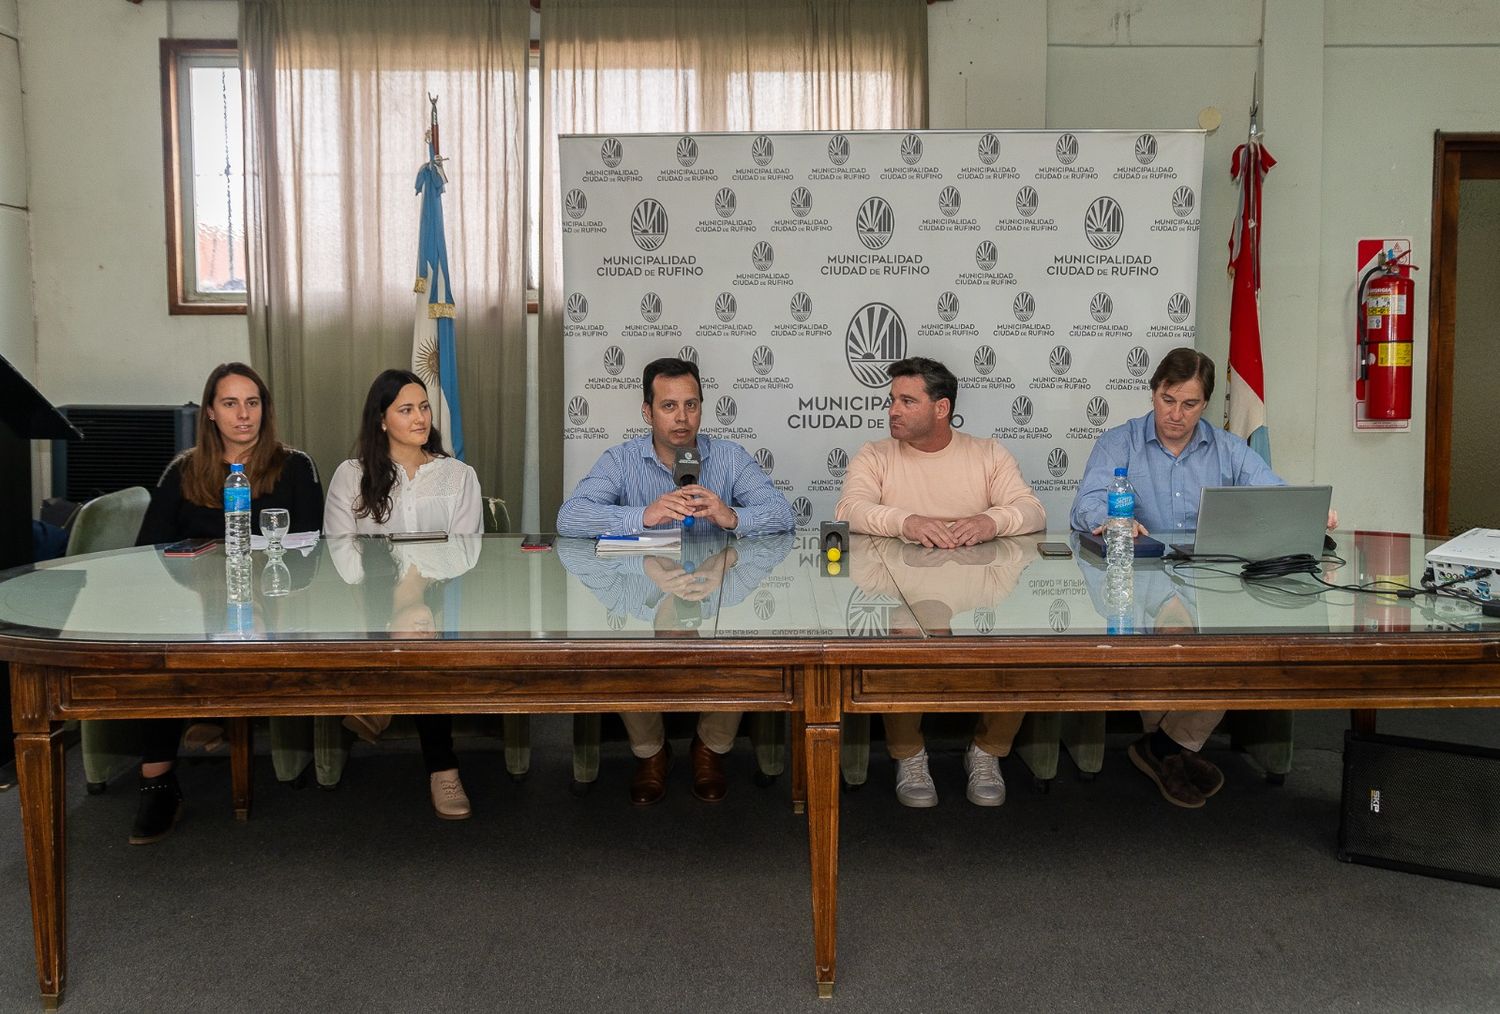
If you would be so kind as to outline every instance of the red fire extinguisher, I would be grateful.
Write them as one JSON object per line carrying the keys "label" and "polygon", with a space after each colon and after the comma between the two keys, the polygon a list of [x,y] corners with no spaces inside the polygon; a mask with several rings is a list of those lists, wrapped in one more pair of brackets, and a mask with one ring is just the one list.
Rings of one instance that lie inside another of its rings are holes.
{"label": "red fire extinguisher", "polygon": [[1408,250],[1396,257],[1381,253],[1379,262],[1364,275],[1360,282],[1357,305],[1360,366],[1359,378],[1365,393],[1366,419],[1407,420],[1411,419],[1413,350],[1414,280],[1402,270],[1416,271],[1415,266],[1397,264],[1409,254]]}

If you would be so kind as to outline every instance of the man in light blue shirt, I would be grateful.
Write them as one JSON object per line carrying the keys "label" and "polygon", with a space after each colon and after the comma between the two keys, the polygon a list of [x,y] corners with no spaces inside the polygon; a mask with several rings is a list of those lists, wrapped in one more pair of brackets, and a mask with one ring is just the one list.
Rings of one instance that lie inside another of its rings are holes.
{"label": "man in light blue shirt", "polygon": [[[1276,485],[1286,484],[1242,438],[1206,423],[1201,417],[1214,388],[1214,362],[1192,348],[1176,348],[1162,359],[1151,379],[1152,412],[1106,431],[1097,441],[1085,467],[1070,514],[1073,529],[1101,533],[1108,512],[1106,490],[1116,467],[1125,467],[1136,492],[1136,535],[1156,533],[1160,539],[1196,529],[1201,490],[1209,486]],[[1198,808],[1224,785],[1222,771],[1198,753],[1224,714],[1220,711],[1184,712],[1141,712],[1146,735],[1128,748],[1132,763],[1155,782],[1167,801],[1186,808]],[[1330,511],[1329,528],[1337,526],[1336,514]]]}
{"label": "man in light blue shirt", "polygon": [[[790,531],[796,526],[792,508],[751,455],[737,443],[699,435],[703,395],[697,365],[681,359],[668,358],[652,361],[644,370],[642,415],[652,432],[608,449],[561,507],[556,523],[559,535],[577,537],[635,534],[652,528],[671,528],[692,517],[694,526],[711,525],[740,537]],[[661,713],[622,713],[638,767],[631,783],[631,801],[640,806],[658,802],[665,794],[670,755]],[[741,716],[739,712],[701,713],[691,749],[695,796],[710,803],[720,801],[728,790],[721,757],[731,749]],[[694,448],[699,459],[699,482],[678,487],[673,475],[678,452]]]}

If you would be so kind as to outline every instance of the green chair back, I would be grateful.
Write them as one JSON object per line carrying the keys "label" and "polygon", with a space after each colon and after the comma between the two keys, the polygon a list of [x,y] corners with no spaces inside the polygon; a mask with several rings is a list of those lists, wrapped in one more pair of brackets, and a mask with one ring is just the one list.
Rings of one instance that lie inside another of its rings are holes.
{"label": "green chair back", "polygon": [[126,548],[134,545],[150,500],[150,494],[145,488],[136,486],[103,495],[90,501],[81,508],[74,520],[66,552],[68,556]]}

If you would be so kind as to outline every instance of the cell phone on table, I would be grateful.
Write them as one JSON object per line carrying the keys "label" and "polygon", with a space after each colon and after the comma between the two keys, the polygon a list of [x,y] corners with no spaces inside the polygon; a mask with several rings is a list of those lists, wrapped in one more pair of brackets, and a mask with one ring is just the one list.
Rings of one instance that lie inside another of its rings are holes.
{"label": "cell phone on table", "polygon": [[427,531],[425,532],[393,532],[388,534],[389,540],[393,543],[446,542],[449,536],[446,531]]}
{"label": "cell phone on table", "polygon": [[1068,559],[1073,555],[1069,544],[1062,542],[1040,542],[1037,546],[1038,552],[1044,558]]}
{"label": "cell phone on table", "polygon": [[554,544],[556,536],[552,534],[523,534],[521,541],[521,550],[530,552],[547,551],[551,549]]}
{"label": "cell phone on table", "polygon": [[185,558],[197,557],[212,551],[218,547],[219,541],[214,539],[202,538],[181,540],[167,545],[163,548],[163,555],[168,557]]}

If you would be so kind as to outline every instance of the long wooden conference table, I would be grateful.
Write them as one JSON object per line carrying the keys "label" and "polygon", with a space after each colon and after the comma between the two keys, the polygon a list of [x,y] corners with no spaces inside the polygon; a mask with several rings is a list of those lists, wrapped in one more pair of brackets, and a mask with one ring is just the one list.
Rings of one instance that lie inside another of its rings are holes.
{"label": "long wooden conference table", "polygon": [[[517,537],[489,536],[398,546],[379,538],[335,538],[276,562],[254,553],[252,600],[229,603],[223,553],[178,560],[150,547],[66,559],[0,574],[0,658],[10,662],[17,757],[41,999],[49,1009],[61,1002],[66,976],[64,721],[225,715],[238,732],[233,787],[238,814],[251,805],[247,719],[256,716],[370,713],[527,713],[650,710],[766,710],[792,714],[792,800],[806,809],[810,855],[814,969],[820,995],[831,997],[835,980],[841,721],[846,714],[900,711],[1389,708],[1500,705],[1500,624],[1461,600],[1313,592],[1306,578],[1250,588],[1230,569],[1140,563],[1129,607],[1105,605],[1098,559],[1042,560],[1036,535],[948,552],[858,537],[838,567],[827,566],[809,533],[747,540],[699,532],[672,555],[603,557],[589,543],[561,539],[553,551],[523,551]],[[1336,583],[1417,582],[1431,539],[1379,533],[1348,533],[1324,577]]]}

